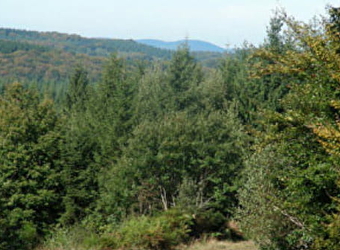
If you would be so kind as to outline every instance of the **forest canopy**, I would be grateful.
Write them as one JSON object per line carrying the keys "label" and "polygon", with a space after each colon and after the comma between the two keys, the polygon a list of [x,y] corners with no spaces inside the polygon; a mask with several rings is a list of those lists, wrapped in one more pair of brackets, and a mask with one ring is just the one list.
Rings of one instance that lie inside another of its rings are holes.
{"label": "forest canopy", "polygon": [[[0,249],[65,249],[70,247],[82,249],[173,249],[180,244],[205,236],[221,239],[252,239],[263,250],[295,250],[299,249],[338,250],[340,242],[339,164],[340,148],[340,103],[339,99],[340,65],[340,12],[338,8],[328,7],[328,16],[308,23],[298,21],[281,10],[277,11],[267,27],[267,39],[259,46],[244,46],[224,56],[214,67],[203,67],[185,43],[174,54],[159,51],[166,60],[142,60],[124,57],[116,53],[102,55],[95,46],[114,46],[106,41],[88,41],[78,36],[0,29],[0,39],[11,37],[11,41],[0,40],[1,77],[10,68],[16,72],[11,78],[1,79],[3,88],[0,99]],[[43,68],[44,58],[56,64],[56,71],[42,82],[37,75],[23,69],[28,65]],[[71,58],[77,58],[79,63],[67,76],[57,71],[63,67],[69,72]],[[60,42],[55,48],[48,46],[51,36]],[[55,79],[46,89],[47,79]],[[30,54],[37,55],[33,61]]]}

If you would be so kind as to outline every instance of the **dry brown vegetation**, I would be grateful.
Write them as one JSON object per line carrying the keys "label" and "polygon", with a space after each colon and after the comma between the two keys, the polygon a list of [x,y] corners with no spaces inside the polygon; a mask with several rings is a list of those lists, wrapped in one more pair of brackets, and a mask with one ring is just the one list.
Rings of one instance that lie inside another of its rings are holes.
{"label": "dry brown vegetation", "polygon": [[210,241],[202,242],[197,242],[192,244],[188,246],[182,247],[177,250],[258,250],[258,249],[254,243],[250,241],[246,241],[234,242],[225,241],[209,240]]}

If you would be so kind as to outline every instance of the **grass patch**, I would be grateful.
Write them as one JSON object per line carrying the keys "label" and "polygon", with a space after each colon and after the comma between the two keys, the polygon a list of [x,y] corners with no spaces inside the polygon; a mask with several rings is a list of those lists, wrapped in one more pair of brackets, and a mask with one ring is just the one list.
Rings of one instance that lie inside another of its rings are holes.
{"label": "grass patch", "polygon": [[259,250],[259,249],[253,242],[249,241],[245,241],[233,242],[227,241],[207,240],[209,241],[200,242],[198,241],[193,243],[188,246],[182,246],[176,250]]}

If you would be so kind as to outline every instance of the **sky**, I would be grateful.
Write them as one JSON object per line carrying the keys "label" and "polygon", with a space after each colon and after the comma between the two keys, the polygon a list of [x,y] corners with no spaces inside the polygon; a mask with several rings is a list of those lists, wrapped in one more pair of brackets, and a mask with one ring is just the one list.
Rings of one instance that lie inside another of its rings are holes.
{"label": "sky", "polygon": [[289,15],[294,15],[298,20],[309,21],[313,16],[325,14],[325,6],[329,4],[340,8],[340,1],[330,0],[138,0],[11,0],[0,0],[0,27],[40,31],[55,31],[76,34],[87,37],[115,38],[120,39],[158,39],[166,41],[175,41],[187,38],[208,41],[224,48],[228,47],[241,46],[245,41],[257,45],[264,41],[266,29],[276,7],[283,7]]}

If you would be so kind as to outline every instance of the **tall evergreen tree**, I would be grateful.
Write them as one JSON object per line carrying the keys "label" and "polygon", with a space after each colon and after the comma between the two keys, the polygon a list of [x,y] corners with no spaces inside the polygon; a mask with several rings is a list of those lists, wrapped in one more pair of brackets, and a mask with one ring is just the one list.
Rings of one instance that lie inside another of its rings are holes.
{"label": "tall evergreen tree", "polygon": [[3,96],[0,97],[0,202],[0,249],[28,249],[34,246],[38,240],[58,218],[63,210],[61,201],[63,193],[61,178],[62,162],[62,155],[59,149],[62,139],[60,132],[61,121],[53,109],[53,103],[48,100],[40,101],[37,93],[24,89],[22,85],[15,83],[7,87]]}
{"label": "tall evergreen tree", "polygon": [[194,89],[202,82],[203,78],[203,74],[201,66],[197,63],[194,58],[190,53],[189,46],[186,44],[180,46],[173,56],[170,62],[168,73],[168,80],[170,87],[172,91],[170,98],[171,102],[167,105],[170,105],[169,108],[175,111],[180,111],[185,109],[194,104],[197,99]]}
{"label": "tall evergreen tree", "polygon": [[117,55],[112,55],[108,61],[104,69],[102,82],[99,84],[97,92],[98,92],[97,99],[93,100],[96,110],[92,110],[93,117],[92,117],[101,148],[101,157],[109,162],[120,155],[122,146],[126,143],[128,136],[132,126],[132,106],[134,91],[134,79],[129,77],[124,60],[117,57]]}
{"label": "tall evergreen tree", "polygon": [[[85,102],[88,98],[88,86],[89,82],[88,77],[88,73],[83,68],[78,66],[71,77],[69,83],[68,91],[66,97],[66,105],[68,109],[77,108],[77,109],[81,108],[84,109],[85,107]],[[77,105],[77,107],[73,106]]]}
{"label": "tall evergreen tree", "polygon": [[92,129],[89,118],[90,102],[90,96],[89,81],[87,77],[87,73],[85,69],[78,67],[75,71],[70,79],[69,86],[66,94],[65,111],[65,115],[68,119],[63,132],[66,138],[62,148],[63,154],[65,161],[63,172],[63,181],[66,191],[63,201],[65,207],[65,211],[59,221],[63,224],[72,224],[77,222],[86,216],[93,205],[98,194],[98,188],[96,176],[98,172],[94,166],[94,161],[95,153],[98,147]]}

